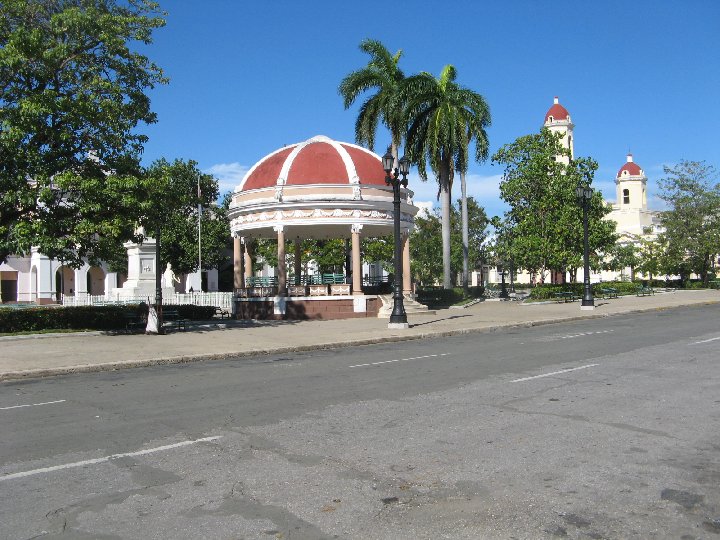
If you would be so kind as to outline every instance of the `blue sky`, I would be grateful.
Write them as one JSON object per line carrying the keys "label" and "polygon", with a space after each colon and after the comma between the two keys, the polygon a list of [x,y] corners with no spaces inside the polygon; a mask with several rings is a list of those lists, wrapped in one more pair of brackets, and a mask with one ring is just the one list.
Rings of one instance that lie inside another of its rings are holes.
{"label": "blue sky", "polygon": [[[364,66],[368,59],[357,47],[364,37],[379,39],[393,52],[403,49],[401,66],[407,75],[426,70],[437,75],[445,64],[455,64],[459,83],[484,95],[490,105],[493,122],[488,131],[492,153],[519,136],[538,131],[556,94],[575,122],[575,155],[592,157],[600,163],[594,184],[611,200],[615,199],[614,178],[629,149],[650,179],[650,207],[660,207],[653,195],[664,165],[684,159],[702,160],[719,167],[720,85],[720,4],[717,0],[655,1],[530,1],[380,2],[296,1],[254,2],[231,0],[159,0],[168,14],[166,27],[156,32],[154,44],[143,51],[166,71],[172,82],[150,93],[159,122],[142,130],[151,137],[143,155],[146,163],[160,157],[195,159],[203,170],[215,173],[224,192],[233,188],[251,165],[277,148],[321,134],[352,143],[357,106],[345,111],[337,91],[338,82],[350,71]],[[468,190],[492,215],[503,212],[497,188],[502,170],[489,162],[469,165]],[[423,183],[415,175],[410,178],[416,201],[434,201],[437,190],[433,181]],[[375,151],[382,155],[389,139],[383,127],[379,129]],[[459,181],[454,188],[454,197],[460,197]]]}

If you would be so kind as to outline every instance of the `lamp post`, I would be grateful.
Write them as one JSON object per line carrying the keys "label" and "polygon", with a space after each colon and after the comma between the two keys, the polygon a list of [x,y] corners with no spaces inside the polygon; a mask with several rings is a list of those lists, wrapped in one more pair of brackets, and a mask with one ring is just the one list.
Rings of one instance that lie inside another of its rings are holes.
{"label": "lamp post", "polygon": [[164,335],[163,324],[163,320],[162,305],[163,301],[162,292],[162,278],[160,252],[161,248],[161,227],[159,222],[156,227],[156,233],[155,272],[155,283],[156,287],[155,296],[155,300],[156,312],[158,320],[158,326],[157,331],[158,335]]}
{"label": "lamp post", "polygon": [[393,300],[393,310],[389,321],[388,328],[408,328],[407,316],[404,307],[402,289],[402,256],[400,218],[400,187],[407,187],[407,177],[411,163],[408,158],[404,157],[399,160],[397,168],[393,168],[394,158],[389,149],[382,158],[383,168],[386,173],[385,181],[387,185],[391,185],[393,189],[394,227],[394,264],[395,276]]}
{"label": "lamp post", "polygon": [[202,201],[201,186],[200,182],[201,178],[201,174],[198,170],[197,181],[197,189],[198,203],[197,207],[198,219],[198,271],[200,279],[200,289],[202,292],[202,268],[201,245],[201,228],[202,206]]}
{"label": "lamp post", "polygon": [[579,184],[576,188],[576,196],[583,209],[584,250],[584,290],[581,305],[581,310],[594,310],[594,301],[590,284],[589,253],[588,228],[588,209],[593,193],[593,189],[586,185]]}
{"label": "lamp post", "polygon": [[500,267],[501,283],[501,291],[499,295],[499,298],[503,299],[507,299],[509,298],[509,294],[507,290],[505,280],[506,270],[504,265]]}

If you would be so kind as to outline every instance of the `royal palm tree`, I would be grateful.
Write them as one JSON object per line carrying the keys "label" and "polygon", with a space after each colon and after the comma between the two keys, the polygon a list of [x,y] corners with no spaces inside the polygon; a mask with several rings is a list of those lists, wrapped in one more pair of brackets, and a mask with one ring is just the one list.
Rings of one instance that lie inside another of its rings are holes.
{"label": "royal palm tree", "polygon": [[349,108],[361,93],[375,89],[376,93],[368,98],[361,106],[355,125],[355,141],[373,150],[378,122],[381,121],[391,132],[391,150],[394,157],[398,159],[398,150],[405,132],[402,97],[402,89],[405,76],[397,65],[402,54],[402,49],[392,55],[381,42],[371,39],[361,41],[360,49],[371,56],[367,66],[349,74],[341,81],[338,90],[344,101],[344,108]]}
{"label": "royal palm tree", "polygon": [[489,107],[483,96],[456,83],[456,71],[453,65],[446,65],[437,79],[426,72],[407,78],[404,86],[407,103],[405,120],[409,126],[406,146],[411,161],[415,164],[422,179],[427,179],[427,162],[436,176],[439,186],[438,196],[441,201],[443,256],[443,288],[452,288],[450,262],[450,223],[451,191],[454,171],[460,171],[463,175],[467,171],[470,140],[475,139],[475,159],[479,162],[485,160],[488,154],[488,141],[485,129],[491,122]]}

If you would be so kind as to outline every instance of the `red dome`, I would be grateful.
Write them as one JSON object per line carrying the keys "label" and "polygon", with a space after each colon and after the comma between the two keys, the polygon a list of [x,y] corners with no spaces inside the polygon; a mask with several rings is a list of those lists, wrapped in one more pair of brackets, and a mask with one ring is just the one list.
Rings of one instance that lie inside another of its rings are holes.
{"label": "red dome", "polygon": [[378,185],[385,185],[385,175],[380,157],[372,152],[357,145],[335,141],[324,136],[316,136],[306,141],[287,146],[276,151],[263,158],[250,169],[243,179],[237,191],[243,191],[273,187],[279,185],[345,184]]}
{"label": "red dome", "polygon": [[545,116],[545,122],[550,121],[550,117],[552,117],[554,121],[562,121],[569,120],[570,116],[568,111],[563,106],[559,104],[559,98],[556,96],[554,99],[554,103],[551,107],[547,112]]}
{"label": "red dome", "polygon": [[641,176],[643,173],[642,169],[637,164],[633,162],[633,158],[632,154],[627,154],[627,161],[619,170],[617,174],[618,178],[622,176],[623,171],[627,171],[628,175],[635,176]]}

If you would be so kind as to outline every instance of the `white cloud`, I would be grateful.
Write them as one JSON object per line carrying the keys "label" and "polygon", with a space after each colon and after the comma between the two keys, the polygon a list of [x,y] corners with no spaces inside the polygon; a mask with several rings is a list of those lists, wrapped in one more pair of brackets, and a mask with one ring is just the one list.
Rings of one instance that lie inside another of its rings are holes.
{"label": "white cloud", "polygon": [[413,200],[414,205],[419,208],[419,210],[417,215],[421,217],[427,217],[431,212],[434,205],[432,201],[421,201]]}
{"label": "white cloud", "polygon": [[211,174],[218,179],[220,192],[222,193],[233,190],[238,186],[249,169],[249,167],[236,162],[231,163],[222,163],[213,165],[203,171],[204,173]]}

